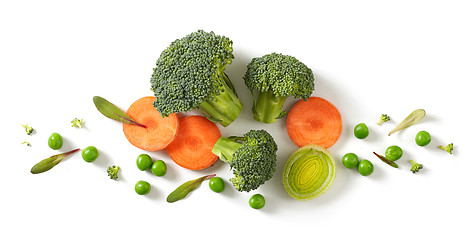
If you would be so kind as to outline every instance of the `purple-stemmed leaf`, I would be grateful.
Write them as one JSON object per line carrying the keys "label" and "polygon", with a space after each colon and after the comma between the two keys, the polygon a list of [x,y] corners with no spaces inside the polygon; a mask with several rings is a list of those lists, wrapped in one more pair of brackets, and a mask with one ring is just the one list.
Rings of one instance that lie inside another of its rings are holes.
{"label": "purple-stemmed leaf", "polygon": [[79,148],[78,148],[71,151],[59,154],[54,155],[41,161],[36,164],[31,168],[31,172],[32,174],[36,174],[48,171],[59,163],[66,157],[80,150]]}
{"label": "purple-stemmed leaf", "polygon": [[192,180],[186,182],[181,185],[171,193],[168,196],[166,201],[170,203],[175,202],[184,198],[192,191],[202,184],[201,183],[205,180],[208,180],[217,175],[215,174],[211,174],[213,175],[208,175]]}
{"label": "purple-stemmed leaf", "polygon": [[109,118],[126,124],[130,124],[146,128],[146,126],[137,122],[134,120],[123,111],[113,104],[111,103],[107,100],[103,98],[98,96],[94,96],[93,101],[95,105],[99,112],[100,112],[105,116]]}

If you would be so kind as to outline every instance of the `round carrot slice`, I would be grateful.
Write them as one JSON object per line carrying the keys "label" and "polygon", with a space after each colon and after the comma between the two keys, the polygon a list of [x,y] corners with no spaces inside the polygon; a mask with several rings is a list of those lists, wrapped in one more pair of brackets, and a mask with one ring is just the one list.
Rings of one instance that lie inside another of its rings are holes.
{"label": "round carrot slice", "polygon": [[178,131],[177,136],[173,142],[168,146],[166,150],[169,156],[175,163],[184,168],[192,170],[200,170],[209,167],[215,163],[218,157],[211,152],[216,142],[221,136],[220,131],[216,124],[210,121],[205,117],[197,115],[192,115],[180,119],[179,122],[180,127]]}
{"label": "round carrot slice", "polygon": [[153,103],[156,97],[148,96],[139,99],[132,104],[127,111],[126,114],[139,123],[145,125],[147,128],[129,124],[123,124],[123,130],[126,137],[129,142],[136,147],[148,151],[156,151],[164,149],[173,141],[177,133],[179,122],[178,118],[176,114],[171,114],[167,117],[162,117],[160,113],[154,108]]}
{"label": "round carrot slice", "polygon": [[308,101],[301,100],[294,105],[288,113],[286,125],[288,135],[293,143],[299,147],[300,147],[310,144],[316,144],[328,148],[335,144],[338,140],[342,131],[342,121],[341,116],[337,108],[328,101],[319,97],[311,97],[306,100]]}

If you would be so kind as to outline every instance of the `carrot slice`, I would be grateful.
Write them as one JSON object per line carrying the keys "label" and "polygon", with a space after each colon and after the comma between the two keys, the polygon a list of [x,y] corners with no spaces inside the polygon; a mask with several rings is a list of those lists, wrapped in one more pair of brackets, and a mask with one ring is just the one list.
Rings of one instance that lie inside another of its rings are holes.
{"label": "carrot slice", "polygon": [[169,156],[175,163],[184,168],[192,170],[200,170],[209,167],[215,163],[218,157],[211,152],[216,142],[221,136],[220,130],[215,124],[204,117],[199,115],[192,115],[180,119],[179,122],[180,127],[178,131],[177,136],[173,142],[168,146],[166,150]]}
{"label": "carrot slice", "polygon": [[311,97],[306,100],[308,101],[301,100],[292,107],[288,114],[286,124],[287,132],[292,142],[299,147],[300,147],[310,144],[316,144],[328,148],[335,144],[338,140],[342,131],[342,121],[341,116],[337,108],[328,101],[319,97]]}
{"label": "carrot slice", "polygon": [[123,124],[123,130],[126,137],[129,142],[136,147],[148,151],[157,151],[166,148],[174,139],[178,131],[179,121],[176,114],[171,114],[167,117],[162,117],[160,113],[154,108],[153,103],[156,97],[148,96],[139,99],[132,104],[127,111],[126,114],[136,121],[146,126],[146,128],[129,124]]}

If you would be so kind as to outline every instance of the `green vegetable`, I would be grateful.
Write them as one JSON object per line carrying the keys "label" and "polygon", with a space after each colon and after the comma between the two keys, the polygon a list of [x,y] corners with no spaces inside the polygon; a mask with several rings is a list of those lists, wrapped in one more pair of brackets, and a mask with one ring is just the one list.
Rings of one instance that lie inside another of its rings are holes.
{"label": "green vegetable", "polygon": [[438,146],[438,148],[446,151],[451,154],[452,154],[453,148],[453,143],[451,143],[445,146],[441,146],[443,145]]}
{"label": "green vegetable", "polygon": [[139,154],[136,160],[136,164],[139,170],[144,171],[150,168],[152,168],[151,167],[153,163],[152,158],[147,154]]}
{"label": "green vegetable", "polygon": [[426,131],[421,131],[417,133],[415,139],[416,144],[420,146],[424,146],[428,145],[431,141],[431,135]]}
{"label": "green vegetable", "polygon": [[208,180],[216,176],[216,174],[211,174],[213,175],[208,175],[192,180],[186,182],[181,185],[171,193],[168,196],[166,201],[170,203],[175,202],[184,198],[192,191],[196,189],[199,185],[200,186],[203,181]]}
{"label": "green vegetable", "polygon": [[265,199],[263,195],[259,194],[255,194],[249,199],[249,203],[250,207],[251,207],[255,209],[260,209],[264,207],[265,205]]}
{"label": "green vegetable", "polygon": [[57,133],[52,133],[49,138],[48,141],[48,145],[51,149],[56,150],[60,149],[62,147],[63,143],[63,139],[61,135]]}
{"label": "green vegetable", "polygon": [[225,188],[225,184],[222,178],[218,177],[214,177],[209,180],[209,188],[213,191],[218,193],[222,192]]}
{"label": "green vegetable", "polygon": [[26,144],[27,146],[31,146],[31,144],[29,142],[25,141],[20,144]]}
{"label": "green vegetable", "polygon": [[356,154],[352,153],[348,153],[343,156],[342,161],[343,165],[347,168],[354,168],[358,166],[359,160]]}
{"label": "green vegetable", "polygon": [[408,116],[395,128],[387,135],[389,136],[396,132],[409,127],[415,124],[421,120],[425,115],[426,114],[425,110],[421,109],[416,109],[418,110],[415,110]]}
{"label": "green vegetable", "polygon": [[157,61],[151,79],[151,88],[156,98],[154,105],[163,116],[167,116],[172,113],[187,112],[198,108],[207,118],[224,126],[228,126],[237,118],[241,111],[242,107],[242,103],[238,98],[233,85],[228,77],[224,72],[227,65],[229,65],[234,57],[233,54],[232,42],[229,38],[217,35],[213,32],[207,32],[199,30],[173,42],[163,51]]}
{"label": "green vegetable", "polygon": [[359,139],[363,139],[367,137],[369,134],[369,130],[365,123],[360,123],[356,125],[354,129],[354,133],[355,137]]}
{"label": "green vegetable", "polygon": [[372,174],[374,170],[374,166],[373,165],[369,160],[361,160],[358,165],[358,169],[359,173],[363,176],[368,176]]}
{"label": "green vegetable", "polygon": [[116,180],[118,179],[118,173],[120,169],[120,167],[118,166],[112,165],[114,166],[109,166],[109,167],[107,171],[108,175],[111,179]]}
{"label": "green vegetable", "polygon": [[165,175],[167,171],[167,167],[164,161],[162,160],[158,160],[154,162],[151,167],[151,172],[156,176],[163,176]]}
{"label": "green vegetable", "polygon": [[379,125],[383,124],[382,123],[390,120],[390,117],[386,114],[382,114],[380,117],[379,121],[376,123]]}
{"label": "green vegetable", "polygon": [[412,165],[410,171],[412,171],[414,173],[418,172],[419,170],[423,168],[423,165],[418,163],[413,160],[410,160],[410,161]]}
{"label": "green vegetable", "polygon": [[386,159],[390,161],[395,161],[401,158],[403,154],[403,150],[398,146],[394,145],[392,146],[390,146],[386,149],[385,154]]}
{"label": "green vegetable", "polygon": [[261,57],[253,58],[247,67],[247,71],[244,77],[245,83],[254,99],[252,108],[255,120],[266,123],[272,123],[285,116],[286,112],[282,109],[285,102],[288,97],[301,98],[307,101],[314,89],[314,76],[312,70],[294,57],[276,53],[271,53]]}
{"label": "green vegetable", "polygon": [[71,151],[59,154],[57,154],[43,160],[36,164],[31,168],[31,172],[32,174],[36,174],[48,171],[59,163],[65,158],[70,155],[80,150],[79,148]]}
{"label": "green vegetable", "polygon": [[146,128],[146,126],[139,123],[134,120],[124,112],[113,104],[103,98],[98,96],[94,96],[93,101],[95,105],[99,112],[100,112],[105,116],[111,119],[118,121],[122,123],[134,125]]}
{"label": "green vegetable", "polygon": [[332,184],[336,175],[336,168],[333,157],[327,149],[317,145],[308,145],[300,148],[291,154],[285,165],[283,173],[283,184],[288,194],[296,200],[306,201],[317,197],[326,192]]}
{"label": "green vegetable", "polygon": [[27,135],[31,135],[33,133],[34,129],[26,124],[23,124],[20,126],[24,127],[27,134]]}
{"label": "green vegetable", "polygon": [[84,121],[85,120],[76,118],[71,121],[72,125],[72,127],[81,128],[82,128],[82,127],[84,123]]}
{"label": "green vegetable", "polygon": [[99,156],[99,152],[97,148],[93,146],[88,146],[82,150],[82,158],[87,162],[94,162]]}
{"label": "green vegetable", "polygon": [[276,168],[276,159],[277,145],[271,135],[266,130],[251,130],[242,137],[220,137],[215,144],[212,150],[212,152],[220,158],[223,162],[229,163],[234,175],[230,180],[238,191],[244,191],[248,192],[257,188],[272,177]]}
{"label": "green vegetable", "polygon": [[136,183],[135,188],[136,193],[140,195],[145,195],[149,193],[151,189],[151,185],[146,181],[141,180]]}
{"label": "green vegetable", "polygon": [[387,164],[395,168],[398,168],[398,166],[395,162],[391,161],[390,161],[383,156],[378,154],[375,152],[373,152],[378,158]]}

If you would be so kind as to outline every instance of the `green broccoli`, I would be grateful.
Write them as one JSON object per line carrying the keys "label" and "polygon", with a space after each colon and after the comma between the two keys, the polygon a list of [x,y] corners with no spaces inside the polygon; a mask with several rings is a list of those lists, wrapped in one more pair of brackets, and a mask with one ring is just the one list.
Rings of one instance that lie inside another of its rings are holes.
{"label": "green broccoli", "polygon": [[26,144],[27,146],[31,146],[31,144],[27,141],[25,141],[20,144]]}
{"label": "green broccoli", "polygon": [[385,122],[390,120],[390,117],[386,114],[382,114],[380,117],[379,121],[376,123],[379,125],[381,125],[381,123]]}
{"label": "green broccoli", "polygon": [[207,32],[199,30],[173,42],[163,51],[157,61],[151,79],[151,88],[156,98],[153,104],[156,109],[160,112],[162,116],[167,116],[172,113],[185,112],[195,109],[199,110],[209,119],[219,123],[224,126],[228,126],[237,118],[241,111],[242,105],[229,78],[224,72],[225,68],[234,58],[233,53],[232,42],[229,38],[217,35],[213,32]]}
{"label": "green broccoli", "polygon": [[272,53],[254,59],[248,64],[244,79],[246,85],[249,89],[254,99],[252,108],[255,120],[266,123],[272,123],[285,116],[286,112],[282,110],[284,104],[289,95],[297,98],[301,98],[306,101],[311,95],[315,88],[313,71],[294,57],[276,53]]}
{"label": "green broccoli", "polygon": [[234,175],[230,180],[238,191],[244,191],[248,192],[257,188],[272,177],[276,168],[276,156],[277,146],[272,136],[266,130],[251,130],[242,137],[222,137],[218,139],[212,150],[212,152],[216,155],[223,161],[229,163]]}
{"label": "green broccoli", "polygon": [[34,129],[26,124],[24,124],[20,125],[24,127],[27,134],[27,135],[31,135],[33,133]]}
{"label": "green broccoli", "polygon": [[76,118],[71,121],[72,125],[72,127],[81,128],[82,128],[84,121],[85,120],[81,119]]}
{"label": "green broccoli", "polygon": [[418,163],[413,160],[410,160],[410,161],[412,165],[410,171],[412,171],[414,173],[418,172],[419,170],[423,168],[423,165]]}
{"label": "green broccoli", "polygon": [[446,151],[451,154],[452,154],[453,148],[453,143],[451,143],[445,146],[445,147],[441,145],[437,148],[439,148]]}
{"label": "green broccoli", "polygon": [[118,173],[120,169],[120,167],[118,166],[112,165],[114,166],[110,166],[107,171],[108,173],[108,175],[111,179],[116,180],[118,179]]}

